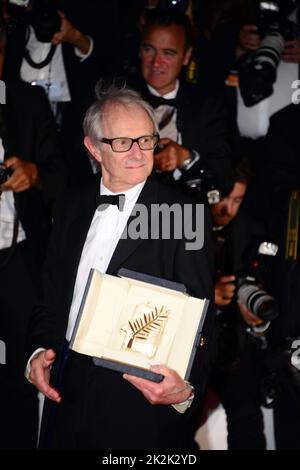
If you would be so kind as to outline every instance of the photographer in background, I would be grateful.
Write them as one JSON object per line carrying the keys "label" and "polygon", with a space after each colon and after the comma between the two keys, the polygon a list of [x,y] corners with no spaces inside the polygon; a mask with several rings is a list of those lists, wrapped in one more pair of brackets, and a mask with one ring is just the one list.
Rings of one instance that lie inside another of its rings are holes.
{"label": "photographer in background", "polygon": [[[3,10],[6,19],[8,35],[7,42],[7,56],[4,73],[5,78],[21,79],[35,86],[41,86],[45,89],[61,133],[70,174],[70,176],[81,181],[92,174],[92,169],[82,145],[83,137],[81,123],[85,110],[93,99],[93,89],[98,73],[96,69],[96,50],[92,36],[86,33],[94,29],[93,19],[97,16],[96,4],[87,0],[84,4],[65,0],[6,0],[3,4]],[[110,16],[107,14],[107,21],[110,25]]]}
{"label": "photographer in background", "polygon": [[233,118],[235,141],[237,152],[247,156],[256,175],[256,179],[246,198],[245,206],[253,216],[263,223],[270,208],[270,191],[268,173],[268,168],[272,161],[272,155],[268,154],[266,143],[270,117],[279,110],[291,103],[292,90],[292,83],[299,78],[300,44],[299,0],[291,0],[263,1],[256,0],[253,4],[253,12],[249,16],[249,22],[241,30],[236,52],[238,60],[235,73],[228,78],[226,90]]}
{"label": "photographer in background", "polygon": [[[0,203],[0,339],[5,345],[5,360],[0,365],[0,449],[31,449],[36,447],[38,424],[38,399],[35,390],[24,378],[25,343],[33,308],[41,292],[41,271],[51,225],[51,209],[54,201],[64,187],[66,180],[66,174],[63,157],[54,119],[47,99],[42,89],[22,82],[5,80],[6,104],[0,104],[0,162],[1,166]],[[0,78],[2,71],[6,42],[6,35],[3,20],[0,13]]]}
{"label": "photographer in background", "polygon": [[216,241],[216,267],[215,302],[218,308],[219,335],[217,360],[213,369],[211,385],[217,393],[225,409],[227,417],[228,441],[228,449],[265,449],[265,442],[263,418],[260,408],[261,404],[260,385],[264,370],[262,365],[263,349],[263,340],[260,336],[266,329],[268,325],[244,304],[239,299],[237,292],[238,273],[249,274],[250,268],[249,256],[254,244],[257,248],[257,240],[263,238],[262,228],[241,207],[249,183],[253,176],[246,162],[242,161],[237,165],[234,187],[230,194],[218,203],[210,205],[213,221],[213,231]]}

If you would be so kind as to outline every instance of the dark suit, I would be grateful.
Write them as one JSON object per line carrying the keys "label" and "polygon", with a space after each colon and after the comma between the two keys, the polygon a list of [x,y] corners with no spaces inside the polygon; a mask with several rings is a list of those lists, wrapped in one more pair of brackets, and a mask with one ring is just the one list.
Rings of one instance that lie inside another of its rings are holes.
{"label": "dark suit", "polygon": [[[151,406],[139,391],[125,381],[120,373],[95,367],[89,358],[71,352],[71,357],[66,367],[62,384],[63,404],[53,406],[58,408],[58,420],[54,446],[76,448],[152,448],[183,448],[193,446],[193,413],[189,411],[186,415],[179,414],[170,406]],[[45,306],[36,311],[35,328],[32,332],[30,354],[38,347],[53,348],[58,352],[58,364],[65,337],[74,285],[81,254],[90,224],[95,211],[94,199],[99,189],[99,180],[78,194],[78,190],[65,199],[57,217],[49,250],[45,273]],[[193,295],[212,298],[212,282],[213,254],[209,233],[210,221],[205,219],[205,244],[203,250],[193,251],[185,251],[184,240],[120,240],[109,264],[107,273],[114,275],[122,267],[184,283]],[[151,204],[191,203],[190,199],[163,185],[153,176],[146,183],[137,201],[149,208]],[[196,387],[198,401],[205,381],[206,363],[197,356],[193,368],[191,380]],[[46,403],[44,418],[44,435],[47,439],[47,426],[50,403]]]}
{"label": "dark suit", "polygon": [[0,250],[0,301],[1,305],[0,328],[0,339],[6,343],[6,364],[0,366],[0,391],[1,403],[8,404],[0,407],[1,429],[5,431],[0,443],[4,447],[32,447],[36,446],[37,420],[37,398],[35,393],[24,379],[24,366],[25,362],[24,351],[26,333],[31,313],[41,288],[41,271],[51,225],[51,205],[65,183],[66,175],[61,149],[52,113],[43,90],[34,88],[27,84],[20,82],[6,82],[6,104],[1,106],[3,121],[1,134],[6,158],[16,156],[27,162],[34,162],[37,166],[42,187],[42,190],[32,188],[19,193],[14,193],[16,210],[26,235],[26,240],[17,244],[13,252],[8,249]]}
{"label": "dark suit", "polygon": [[[232,188],[231,152],[229,138],[229,132],[226,111],[222,101],[219,97],[201,92],[198,86],[191,85],[181,80],[178,92],[176,98],[177,120],[176,124],[177,130],[181,133],[183,146],[196,151],[200,154],[200,161],[196,162],[188,171],[184,171],[180,181],[184,182],[188,180],[200,177],[199,169],[206,168],[211,171],[215,185],[224,194],[228,194]],[[149,100],[149,92],[145,81],[140,74],[129,78],[129,84],[134,88],[141,92],[145,99]]]}

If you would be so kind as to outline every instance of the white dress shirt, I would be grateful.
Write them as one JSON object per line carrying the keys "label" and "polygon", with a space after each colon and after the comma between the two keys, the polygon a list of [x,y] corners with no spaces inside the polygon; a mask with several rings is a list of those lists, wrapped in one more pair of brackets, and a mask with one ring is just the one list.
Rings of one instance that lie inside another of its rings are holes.
{"label": "white dress shirt", "polygon": [[[39,85],[44,87],[46,91],[50,101],[61,102],[67,102],[71,100],[68,82],[63,59],[62,48],[62,44],[58,44],[51,62],[43,68],[39,69],[33,67],[23,58],[20,72],[22,80],[30,83],[33,85]],[[38,41],[35,34],[34,29],[30,26],[29,38],[26,47],[33,61],[40,64],[47,56],[52,45],[51,43],[43,43]],[[93,42],[92,38],[88,36],[90,43],[90,48],[87,54],[82,54],[78,48],[74,48],[74,52],[82,61],[86,59],[91,55],[93,48]],[[49,91],[47,88],[47,84],[49,84]]]}
{"label": "white dress shirt", "polygon": [[[96,210],[89,229],[82,253],[78,268],[69,317],[69,321],[66,336],[67,340],[70,341],[84,292],[90,269],[94,268],[103,273],[105,273],[122,234],[126,226],[127,222],[141,191],[145,183],[143,182],[126,191],[120,192],[126,196],[123,211],[120,211],[116,205],[110,205],[103,211]],[[100,191],[101,195],[114,194],[106,188],[101,179]]]}

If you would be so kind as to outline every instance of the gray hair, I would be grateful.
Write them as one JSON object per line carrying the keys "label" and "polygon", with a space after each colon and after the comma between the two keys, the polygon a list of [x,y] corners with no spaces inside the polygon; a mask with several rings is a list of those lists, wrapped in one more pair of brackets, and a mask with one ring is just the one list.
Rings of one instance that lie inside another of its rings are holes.
{"label": "gray hair", "polygon": [[96,85],[95,90],[97,99],[89,108],[86,113],[84,118],[83,125],[84,135],[89,136],[92,142],[96,145],[97,141],[103,137],[103,124],[105,117],[105,112],[108,104],[121,104],[127,107],[134,106],[138,106],[146,112],[153,123],[154,129],[158,134],[158,127],[152,106],[143,99],[139,93],[131,89],[124,84],[120,86],[113,83],[107,86],[101,79]]}

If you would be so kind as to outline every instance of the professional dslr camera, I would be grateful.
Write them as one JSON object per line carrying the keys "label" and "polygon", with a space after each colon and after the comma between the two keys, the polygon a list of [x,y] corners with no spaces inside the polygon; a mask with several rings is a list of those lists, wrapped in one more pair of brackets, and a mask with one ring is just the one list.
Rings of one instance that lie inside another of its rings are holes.
{"label": "professional dslr camera", "polygon": [[220,202],[221,198],[221,193],[211,171],[206,168],[202,168],[197,172],[197,177],[185,180],[184,176],[182,181],[184,186],[186,190],[200,202],[204,203],[215,204]]}
{"label": "professional dslr camera", "polygon": [[296,18],[291,19],[291,15],[299,4],[299,0],[278,0],[274,1],[266,0],[257,2],[255,20],[258,27],[258,32],[262,38],[260,47],[254,52],[248,54],[241,59],[239,66],[239,78],[241,95],[246,106],[250,107],[259,102],[272,95],[273,91],[273,86],[276,80],[277,74],[277,68],[280,62],[285,41],[290,40],[297,39],[300,33],[300,29]]}
{"label": "professional dslr camera", "polygon": [[265,323],[269,322],[278,316],[279,310],[277,300],[264,290],[267,278],[267,261],[268,257],[276,255],[278,249],[277,245],[266,241],[259,244],[258,250],[256,246],[255,252],[252,247],[248,250],[246,255],[248,259],[245,265],[248,265],[248,272],[243,271],[237,274],[237,299]]}
{"label": "professional dslr camera", "polygon": [[6,7],[10,20],[7,26],[8,33],[15,31],[19,26],[30,24],[34,30],[38,41],[46,43],[50,43],[54,34],[60,30],[60,19],[58,15],[58,0],[8,0]]}

